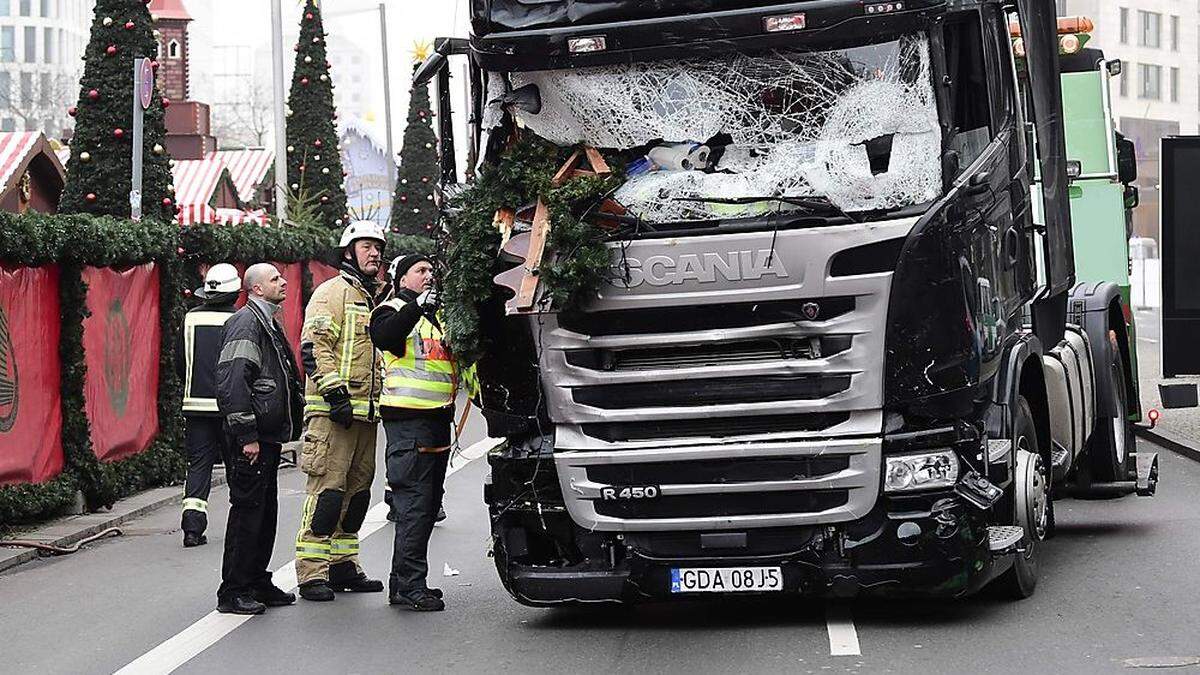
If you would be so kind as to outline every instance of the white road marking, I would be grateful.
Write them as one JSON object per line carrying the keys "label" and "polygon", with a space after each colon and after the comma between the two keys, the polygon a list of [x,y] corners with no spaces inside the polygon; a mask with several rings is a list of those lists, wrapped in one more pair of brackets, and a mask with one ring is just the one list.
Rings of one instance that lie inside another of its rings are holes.
{"label": "white road marking", "polygon": [[826,609],[826,619],[831,656],[861,656],[861,651],[857,632],[850,609],[843,605],[827,604]]}
{"label": "white road marking", "polygon": [[1144,342],[1156,344],[1157,344],[1159,340],[1142,337],[1138,337],[1139,342]]}
{"label": "white road marking", "polygon": [[[213,611],[117,671],[117,675],[164,675],[177,669],[254,617],[224,614]],[[488,437],[464,449],[451,458],[451,463],[447,470],[447,478],[469,465],[471,461],[482,457],[500,441]],[[386,526],[388,506],[382,502],[369,509],[359,534],[360,542]],[[272,578],[275,585],[288,591],[294,591],[298,585],[295,563],[294,559],[273,572]]]}

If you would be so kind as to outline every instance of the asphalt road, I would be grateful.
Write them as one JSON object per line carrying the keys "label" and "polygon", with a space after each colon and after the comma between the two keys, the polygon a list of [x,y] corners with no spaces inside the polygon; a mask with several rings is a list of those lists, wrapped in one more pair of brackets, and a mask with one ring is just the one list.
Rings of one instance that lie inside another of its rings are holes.
{"label": "asphalt road", "polygon": [[[330,604],[301,603],[239,622],[213,614],[223,532],[225,492],[215,492],[209,546],[185,551],[180,545],[177,511],[168,508],[127,525],[123,537],[92,545],[76,555],[32,563],[0,575],[0,673],[110,673],[134,661],[152,672],[175,657],[181,673],[248,672],[345,673],[422,672],[693,672],[1092,673],[1130,670],[1126,660],[1200,656],[1200,465],[1165,453],[1158,497],[1058,502],[1059,535],[1043,548],[1043,575],[1035,597],[1015,604],[983,597],[951,602],[858,602],[832,607],[814,601],[733,599],[628,608],[532,609],[515,604],[501,588],[487,553],[487,517],[480,493],[486,462],[474,461],[448,479],[447,519],[434,533],[430,584],[444,588],[449,609],[441,614],[416,614],[387,606],[384,594],[345,596]],[[282,476],[280,533],[273,565],[287,565],[302,498],[303,477],[293,471]],[[379,529],[363,541],[363,561],[370,574],[385,578],[390,560],[391,528],[373,517],[367,527]],[[831,640],[851,655],[831,656]],[[829,616],[851,619],[831,628]],[[844,642],[856,636],[858,654]],[[443,577],[446,564],[460,573]],[[1179,670],[1200,673],[1200,665]]]}

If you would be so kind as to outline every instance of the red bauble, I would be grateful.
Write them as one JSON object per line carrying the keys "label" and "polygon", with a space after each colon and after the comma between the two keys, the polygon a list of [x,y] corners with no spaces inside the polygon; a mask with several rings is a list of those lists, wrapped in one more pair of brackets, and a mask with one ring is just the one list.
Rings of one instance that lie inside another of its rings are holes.
{"label": "red bauble", "polygon": [[133,21],[128,21],[124,24],[124,28],[127,30],[131,30],[135,28],[135,25]]}
{"label": "red bauble", "polygon": [[182,247],[177,247],[177,255],[182,256],[186,253],[185,249]]}
{"label": "red bauble", "polygon": [[158,69],[160,64],[157,60],[152,60],[151,63],[151,67],[154,71]]}
{"label": "red bauble", "polygon": [[295,52],[299,52],[299,44],[295,44],[297,45],[294,45],[294,50]]}
{"label": "red bauble", "polygon": [[183,291],[183,295],[186,297],[191,297],[193,293],[190,289],[185,288]]}
{"label": "red bauble", "polygon": [[302,78],[301,78],[300,82],[302,86],[308,86],[309,82],[308,78],[304,77]]}
{"label": "red bauble", "polygon": [[67,110],[68,115],[74,118],[77,114],[77,108],[74,106],[70,106]]}
{"label": "red bauble", "polygon": [[397,233],[399,232],[399,228],[397,227],[392,227],[391,230],[393,233]]}
{"label": "red bauble", "polygon": [[429,182],[429,178],[427,177],[422,177],[421,180],[422,183],[427,183]]}
{"label": "red bauble", "polygon": [[170,99],[164,97],[160,100],[162,100],[162,104],[163,108],[167,108],[169,107],[171,103]]}
{"label": "red bauble", "polygon": [[408,198],[405,194],[400,197],[400,202],[402,203],[406,203],[408,202]]}
{"label": "red bauble", "polygon": [[305,15],[305,19],[308,20],[313,20],[314,16],[311,12],[307,12]]}
{"label": "red bauble", "polygon": [[88,96],[90,100],[94,101],[98,100],[100,96],[100,92],[96,89],[92,89],[88,91]]}
{"label": "red bauble", "polygon": [[118,50],[115,45],[109,45],[106,49],[106,55],[111,56],[116,55]]}
{"label": "red bauble", "polygon": [[322,196],[320,199],[321,203],[327,203],[329,198],[326,196]]}
{"label": "red bauble", "polygon": [[94,203],[97,199],[96,193],[87,193],[85,196],[85,200],[90,203]]}
{"label": "red bauble", "polygon": [[306,168],[303,164],[298,167],[300,172],[305,172]]}
{"label": "red bauble", "polygon": [[170,197],[165,197],[162,199],[162,203],[164,207],[169,207],[172,205],[172,201]]}
{"label": "red bauble", "polygon": [[322,142],[320,139],[315,139],[313,145],[318,148],[322,147]]}
{"label": "red bauble", "polygon": [[114,137],[118,139],[122,139],[125,134],[124,130],[120,128],[114,128],[113,133]]}

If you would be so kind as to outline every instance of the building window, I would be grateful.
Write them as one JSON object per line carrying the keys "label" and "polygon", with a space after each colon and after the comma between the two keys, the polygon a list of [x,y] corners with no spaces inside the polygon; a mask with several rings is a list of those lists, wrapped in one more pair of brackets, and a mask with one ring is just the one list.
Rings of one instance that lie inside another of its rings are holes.
{"label": "building window", "polygon": [[45,18],[51,18],[51,5],[50,0],[41,0],[40,5],[41,16]]}
{"label": "building window", "polygon": [[0,71],[0,105],[7,106],[11,103],[11,73],[7,71]]}
{"label": "building window", "polygon": [[1176,67],[1172,67],[1170,70],[1170,101],[1174,103],[1179,103],[1179,91],[1180,69]]}
{"label": "building window", "polygon": [[53,94],[52,75],[49,73],[41,73],[39,77],[39,106],[49,106],[53,104]]}
{"label": "building window", "polygon": [[1126,72],[1119,76],[1119,93],[1122,98],[1127,98],[1129,95],[1129,88],[1128,83],[1130,79],[1131,75],[1127,70]]}
{"label": "building window", "polygon": [[167,52],[169,58],[176,59],[180,57],[180,43],[176,40],[171,40],[168,44]]}
{"label": "building window", "polygon": [[13,118],[7,118],[0,119],[0,131],[7,132],[11,132],[15,130],[15,124]]}
{"label": "building window", "polygon": [[13,62],[15,59],[15,28],[11,26],[0,27],[0,62]]}
{"label": "building window", "polygon": [[1119,13],[1119,24],[1120,44],[1129,44],[1129,9],[1122,7]]}
{"label": "building window", "polygon": [[33,77],[32,73],[26,72],[20,74],[20,103],[25,106],[32,105],[34,100],[33,87]]}
{"label": "building window", "polygon": [[1180,18],[1177,16],[1170,16],[1170,49],[1175,52],[1179,52],[1179,36]]}
{"label": "building window", "polygon": [[1141,30],[1140,36],[1139,45],[1144,47],[1157,48],[1161,46],[1161,21],[1162,15],[1158,13],[1143,11],[1139,11],[1139,18]]}
{"label": "building window", "polygon": [[1139,72],[1140,86],[1139,98],[1147,100],[1161,100],[1161,67],[1156,65],[1139,64],[1138,68]]}
{"label": "building window", "polygon": [[37,59],[37,28],[32,26],[26,26],[23,31],[24,41],[23,51],[24,55],[24,61],[27,63],[35,63]]}
{"label": "building window", "polygon": [[8,16],[11,12],[10,0],[0,0],[0,16]]}
{"label": "building window", "polygon": [[31,15],[31,0],[19,0],[19,10],[20,16],[27,17]]}
{"label": "building window", "polygon": [[55,63],[53,46],[54,48],[54,37],[52,28],[44,28],[43,35],[43,42],[44,62],[48,64]]}

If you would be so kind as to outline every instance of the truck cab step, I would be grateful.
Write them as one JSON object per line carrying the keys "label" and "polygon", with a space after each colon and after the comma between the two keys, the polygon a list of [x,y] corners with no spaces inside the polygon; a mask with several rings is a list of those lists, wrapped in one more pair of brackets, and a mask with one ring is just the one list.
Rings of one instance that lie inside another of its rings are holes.
{"label": "truck cab step", "polygon": [[989,526],[988,529],[989,550],[994,553],[1003,553],[1015,548],[1024,537],[1024,529],[1018,525],[1008,525],[1004,526]]}

